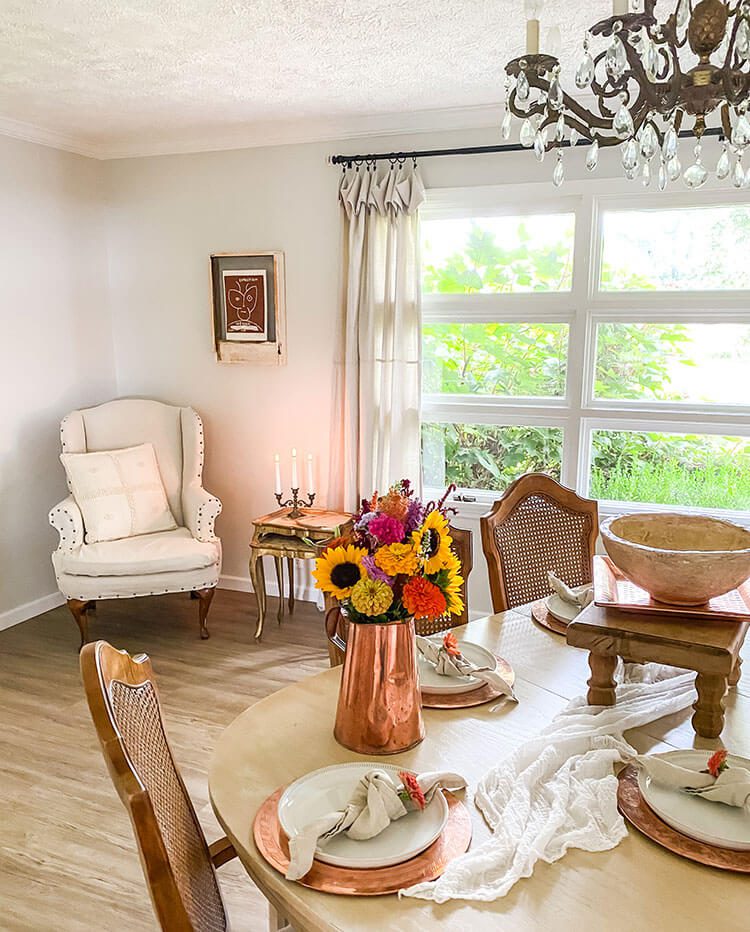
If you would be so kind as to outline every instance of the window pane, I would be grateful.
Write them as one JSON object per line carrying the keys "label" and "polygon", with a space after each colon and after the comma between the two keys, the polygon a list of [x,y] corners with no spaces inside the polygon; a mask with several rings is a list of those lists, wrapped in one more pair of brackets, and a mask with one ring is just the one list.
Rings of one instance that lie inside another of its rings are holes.
{"label": "window pane", "polygon": [[603,249],[600,289],[606,291],[642,291],[659,290],[676,291],[750,289],[750,263],[746,260],[750,249],[750,205],[661,210],[606,211],[603,215]]}
{"label": "window pane", "polygon": [[526,216],[459,219],[425,220],[421,222],[423,293],[510,293],[567,291],[571,290],[575,214],[553,214]]}
{"label": "window pane", "polygon": [[422,448],[425,485],[432,488],[443,488],[452,483],[463,488],[503,491],[509,483],[526,472],[541,471],[549,473],[559,479],[562,454],[562,430],[557,428],[505,426],[449,423],[427,423],[422,427]]}
{"label": "window pane", "polygon": [[618,430],[594,430],[592,434],[592,461],[590,493],[594,498],[617,501],[741,510],[750,509],[750,438],[707,435],[641,432]]}
{"label": "window pane", "polygon": [[599,398],[727,404],[750,404],[750,326],[742,324],[607,323],[597,325],[597,356],[595,378],[595,396]]}
{"label": "window pane", "polygon": [[430,393],[494,395],[508,397],[561,397],[565,395],[566,364],[569,328],[567,324],[487,323],[465,324],[426,324],[423,333],[423,390]]}

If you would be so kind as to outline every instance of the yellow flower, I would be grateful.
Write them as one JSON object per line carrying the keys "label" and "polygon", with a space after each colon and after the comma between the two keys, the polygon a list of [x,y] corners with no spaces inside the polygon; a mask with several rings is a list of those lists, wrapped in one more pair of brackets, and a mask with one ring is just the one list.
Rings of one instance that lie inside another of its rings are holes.
{"label": "yellow flower", "polygon": [[461,588],[464,583],[464,579],[460,574],[460,564],[456,558],[456,565],[449,568],[448,571],[447,582],[443,587],[443,591],[446,598],[448,610],[452,614],[459,615],[463,612],[464,606],[463,600],[461,596]]}
{"label": "yellow flower", "polygon": [[378,549],[374,556],[376,565],[390,576],[405,575],[413,575],[418,569],[418,555],[411,543],[394,543]]}
{"label": "yellow flower", "polygon": [[329,593],[340,600],[350,597],[353,586],[366,575],[361,559],[368,553],[366,549],[348,545],[327,549],[316,561],[316,568],[313,575],[320,590]]}
{"label": "yellow flower", "polygon": [[385,613],[393,602],[393,592],[387,584],[381,581],[363,578],[353,586],[350,597],[352,606],[360,613],[369,616],[376,616]]}
{"label": "yellow flower", "polygon": [[451,549],[452,539],[449,532],[448,520],[437,510],[433,510],[427,516],[421,528],[412,533],[412,540],[415,548],[424,561],[424,570],[427,575],[432,574],[449,565],[453,555]]}

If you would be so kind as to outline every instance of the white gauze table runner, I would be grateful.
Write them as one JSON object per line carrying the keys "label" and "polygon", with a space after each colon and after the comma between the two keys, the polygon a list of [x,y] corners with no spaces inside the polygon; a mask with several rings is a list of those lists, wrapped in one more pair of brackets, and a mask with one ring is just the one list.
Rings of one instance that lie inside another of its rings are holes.
{"label": "white gauze table runner", "polygon": [[451,862],[438,880],[413,886],[400,894],[443,903],[451,899],[490,901],[505,896],[519,879],[530,876],[538,859],[551,864],[573,847],[592,852],[613,849],[626,835],[624,820],[617,810],[617,780],[612,766],[636,758],[637,752],[623,738],[623,733],[684,709],[695,701],[694,674],[655,664],[618,667],[617,705],[612,707],[588,706],[585,697],[575,698],[537,737],[530,739],[484,776],[477,788],[475,801],[493,832],[491,839]]}

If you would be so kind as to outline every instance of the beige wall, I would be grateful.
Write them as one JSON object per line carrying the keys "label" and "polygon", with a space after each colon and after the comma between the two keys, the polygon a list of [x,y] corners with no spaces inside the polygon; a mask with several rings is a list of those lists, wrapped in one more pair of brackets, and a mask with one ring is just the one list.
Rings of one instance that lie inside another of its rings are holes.
{"label": "beige wall", "polygon": [[[247,546],[251,518],[274,508],[272,453],[278,449],[287,460],[292,445],[316,455],[319,486],[326,487],[330,436],[333,333],[338,301],[339,214],[335,195],[340,171],[325,163],[329,153],[497,143],[495,132],[476,131],[98,162],[0,137],[0,186],[4,203],[3,245],[4,399],[2,417],[2,489],[5,524],[0,542],[4,578],[0,595],[0,624],[23,618],[26,603],[48,604],[55,587],[48,556],[57,539],[46,523],[46,511],[65,492],[56,434],[59,417],[75,406],[100,402],[116,395],[141,395],[193,406],[203,415],[207,432],[206,484],[225,504],[216,528],[224,541],[224,586],[247,588]],[[288,364],[284,367],[218,364],[212,346],[207,258],[212,252],[279,249],[285,252],[288,322]],[[551,160],[541,166],[527,152],[509,155],[424,160],[420,168],[428,188],[550,180]],[[489,611],[489,591],[475,532],[476,555],[470,602],[473,613]],[[566,164],[568,178],[585,177],[582,151]],[[301,597],[312,595],[302,580]],[[477,520],[465,522],[478,533]],[[608,175],[605,163],[596,176]]]}
{"label": "beige wall", "polygon": [[0,532],[0,628],[53,606],[57,597],[50,556],[58,537],[47,524],[47,510],[66,494],[59,454],[58,420],[67,410],[111,397],[116,393],[111,324],[107,294],[107,260],[101,208],[101,174],[99,162],[0,136],[0,202],[3,208],[0,229],[0,276],[2,404],[0,408],[0,500],[2,504],[2,528]]}
{"label": "beige wall", "polygon": [[[119,391],[195,406],[204,418],[207,434],[206,486],[225,503],[217,528],[224,544],[224,585],[245,587],[247,547],[252,517],[274,509],[272,452],[278,449],[287,460],[292,446],[316,454],[320,484],[325,489],[331,421],[333,335],[338,293],[339,217],[336,194],[340,170],[325,164],[328,153],[497,142],[496,133],[466,133],[390,138],[115,161],[105,164],[108,181],[111,291]],[[288,319],[288,365],[281,367],[218,364],[212,349],[207,264],[211,252],[271,249],[285,251]],[[549,180],[553,164],[538,165],[529,152],[512,155],[424,160],[420,168],[428,188]],[[491,610],[484,562],[477,548],[471,591],[472,611]],[[580,151],[567,169],[570,177],[585,175]],[[478,544],[478,521],[469,521]]]}

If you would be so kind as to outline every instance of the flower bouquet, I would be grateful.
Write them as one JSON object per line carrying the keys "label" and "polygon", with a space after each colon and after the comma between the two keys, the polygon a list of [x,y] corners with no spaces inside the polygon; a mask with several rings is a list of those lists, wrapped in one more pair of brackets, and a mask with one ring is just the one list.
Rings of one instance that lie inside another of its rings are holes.
{"label": "flower bouquet", "polygon": [[376,492],[370,500],[363,500],[361,509],[355,516],[353,531],[348,537],[333,541],[317,560],[313,575],[318,588],[337,599],[349,621],[359,623],[384,623],[405,620],[409,618],[434,620],[463,611],[461,565],[453,550],[448,521],[448,509],[445,504],[450,488],[440,501],[427,504],[415,497],[407,479],[394,484],[383,497]]}
{"label": "flower bouquet", "polygon": [[[418,678],[414,620],[425,619],[432,621],[464,611],[460,590],[463,583],[460,562],[451,547],[446,502],[452,486],[439,501],[426,504],[416,497],[407,479],[394,484],[385,495],[364,500],[354,519],[352,532],[345,538],[332,541],[317,560],[314,575],[318,588],[338,600],[339,606],[330,610],[325,620],[329,637],[345,654],[334,735],[342,745],[363,754],[395,754],[419,743],[424,736]],[[346,645],[336,635],[339,611],[350,621]]]}

